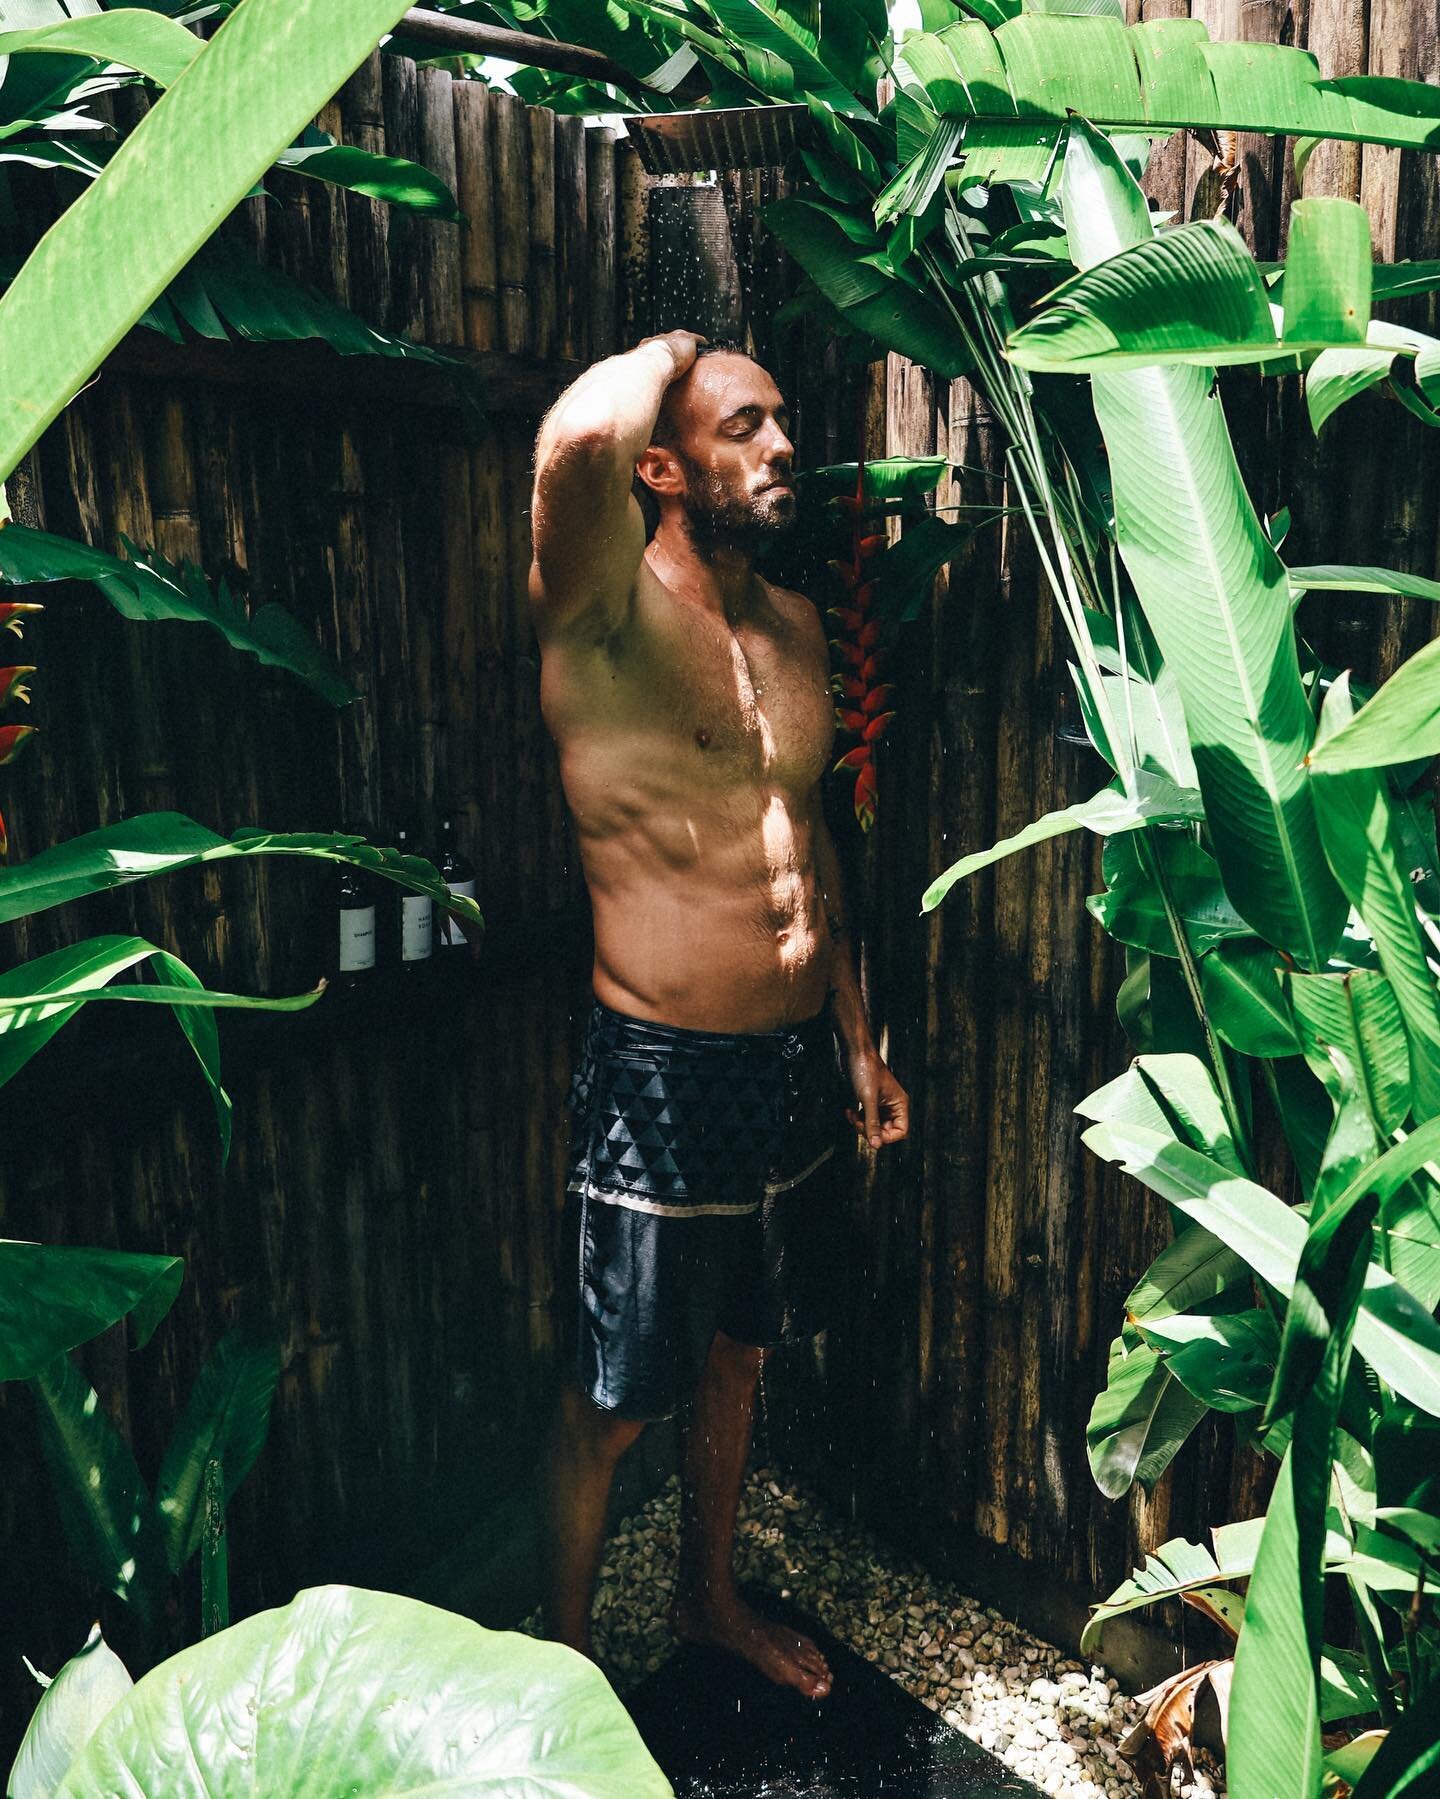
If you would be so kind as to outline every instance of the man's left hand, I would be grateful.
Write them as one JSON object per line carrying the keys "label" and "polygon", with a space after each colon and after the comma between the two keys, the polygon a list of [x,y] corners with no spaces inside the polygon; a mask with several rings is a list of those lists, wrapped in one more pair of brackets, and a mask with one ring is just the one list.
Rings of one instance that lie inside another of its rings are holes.
{"label": "man's left hand", "polygon": [[859,1107],[846,1107],[846,1116],[873,1148],[899,1141],[908,1134],[909,1097],[874,1047],[846,1051],[848,1071]]}

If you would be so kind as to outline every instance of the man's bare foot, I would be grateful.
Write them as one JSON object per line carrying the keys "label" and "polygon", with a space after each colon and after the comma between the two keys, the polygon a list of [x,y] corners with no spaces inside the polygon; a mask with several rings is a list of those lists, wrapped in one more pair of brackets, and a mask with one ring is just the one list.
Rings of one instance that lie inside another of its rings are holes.
{"label": "man's bare foot", "polygon": [[794,1686],[808,1697],[819,1700],[829,1694],[832,1677],[824,1656],[811,1640],[789,1627],[766,1620],[736,1596],[723,1603],[677,1600],[669,1616],[673,1633],[681,1640],[718,1647],[740,1656],[777,1684]]}

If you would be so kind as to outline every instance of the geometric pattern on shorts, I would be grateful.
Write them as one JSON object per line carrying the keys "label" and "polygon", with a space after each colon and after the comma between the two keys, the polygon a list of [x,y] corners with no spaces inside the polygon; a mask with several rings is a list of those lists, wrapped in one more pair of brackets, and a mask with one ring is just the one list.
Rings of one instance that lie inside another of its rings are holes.
{"label": "geometric pattern on shorts", "polygon": [[777,1167],[795,1102],[787,1064],[814,1044],[829,1045],[832,1027],[820,1017],[790,1029],[739,1035],[683,1032],[616,1013],[594,1003],[583,1050],[566,1098],[574,1122],[568,1187],[597,1199],[668,1217],[755,1211]]}

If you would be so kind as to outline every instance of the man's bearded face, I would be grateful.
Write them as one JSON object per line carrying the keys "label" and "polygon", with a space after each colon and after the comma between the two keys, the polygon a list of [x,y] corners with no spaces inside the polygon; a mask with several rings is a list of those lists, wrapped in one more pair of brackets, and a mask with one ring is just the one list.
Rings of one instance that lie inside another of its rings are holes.
{"label": "man's bearded face", "polygon": [[753,558],[770,542],[786,534],[795,524],[797,505],[788,462],[769,465],[756,472],[741,466],[705,466],[678,448],[674,452],[684,472],[687,486],[680,502],[688,533],[697,550],[706,557],[727,549]]}

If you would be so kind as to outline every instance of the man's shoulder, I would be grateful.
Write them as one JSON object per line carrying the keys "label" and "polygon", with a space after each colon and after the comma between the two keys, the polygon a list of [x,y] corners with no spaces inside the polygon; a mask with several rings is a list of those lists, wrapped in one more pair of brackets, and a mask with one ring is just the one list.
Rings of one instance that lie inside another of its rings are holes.
{"label": "man's shoulder", "polygon": [[773,604],[787,623],[822,639],[825,637],[823,618],[815,602],[800,592],[767,580],[766,585]]}

